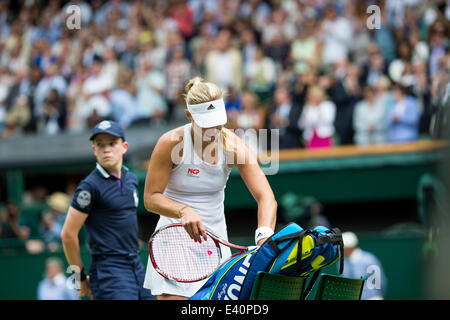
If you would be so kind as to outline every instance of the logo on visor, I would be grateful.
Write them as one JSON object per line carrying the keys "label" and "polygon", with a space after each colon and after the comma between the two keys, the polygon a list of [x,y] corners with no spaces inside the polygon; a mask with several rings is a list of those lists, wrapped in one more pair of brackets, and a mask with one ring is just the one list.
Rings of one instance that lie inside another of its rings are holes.
{"label": "logo on visor", "polygon": [[207,109],[208,110],[214,110],[215,108],[211,103]]}

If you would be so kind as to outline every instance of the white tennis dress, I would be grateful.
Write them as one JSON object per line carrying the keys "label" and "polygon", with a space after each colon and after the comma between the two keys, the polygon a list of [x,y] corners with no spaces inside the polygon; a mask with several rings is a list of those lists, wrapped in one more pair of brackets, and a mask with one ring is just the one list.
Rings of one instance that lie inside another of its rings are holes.
{"label": "white tennis dress", "polygon": [[[218,163],[213,165],[203,161],[194,151],[191,135],[191,123],[184,125],[183,154],[180,164],[172,170],[167,186],[163,193],[167,197],[179,203],[191,206],[200,215],[203,224],[206,229],[219,237],[228,241],[224,210],[224,191],[229,175],[231,168],[227,166],[223,149],[219,146]],[[181,283],[171,280],[166,279],[157,273],[149,259],[147,265],[144,287],[150,289],[153,295],[169,294],[189,297],[196,293],[207,280],[200,281],[192,283]],[[169,224],[176,223],[180,223],[180,219],[160,216],[156,229]],[[221,246],[222,256],[222,262],[232,256],[229,247]]]}

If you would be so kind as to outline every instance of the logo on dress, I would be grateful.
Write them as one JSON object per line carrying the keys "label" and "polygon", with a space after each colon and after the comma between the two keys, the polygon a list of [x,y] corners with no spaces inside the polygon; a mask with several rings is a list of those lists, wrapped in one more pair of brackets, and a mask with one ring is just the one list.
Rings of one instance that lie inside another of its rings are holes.
{"label": "logo on dress", "polygon": [[197,177],[199,177],[200,170],[198,169],[196,169],[188,168],[187,173],[188,176]]}
{"label": "logo on dress", "polygon": [[214,110],[215,108],[211,103],[207,109],[208,110]]}

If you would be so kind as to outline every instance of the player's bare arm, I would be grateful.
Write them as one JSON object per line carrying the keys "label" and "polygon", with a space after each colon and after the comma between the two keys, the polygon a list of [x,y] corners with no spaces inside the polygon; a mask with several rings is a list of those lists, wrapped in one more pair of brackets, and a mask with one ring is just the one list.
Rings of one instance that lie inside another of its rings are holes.
{"label": "player's bare arm", "polygon": [[[272,190],[267,179],[259,165],[255,154],[242,139],[237,136],[231,131],[227,130],[227,132],[234,154],[234,164],[238,169],[242,178],[258,205],[258,227],[268,227],[274,230],[276,221],[277,204]],[[260,239],[259,244],[262,243],[264,239]]]}
{"label": "player's bare arm", "polygon": [[[201,237],[206,238],[205,228],[202,223],[200,216],[190,207],[172,200],[165,196],[163,193],[167,185],[171,171],[177,164],[172,159],[182,157],[181,150],[176,149],[178,145],[182,144],[182,139],[183,127],[172,130],[161,136],[156,145],[151,156],[145,183],[144,196],[144,205],[147,210],[154,213],[172,218],[181,218],[181,222],[192,239],[196,241],[201,241]],[[173,157],[173,152],[178,153]]]}

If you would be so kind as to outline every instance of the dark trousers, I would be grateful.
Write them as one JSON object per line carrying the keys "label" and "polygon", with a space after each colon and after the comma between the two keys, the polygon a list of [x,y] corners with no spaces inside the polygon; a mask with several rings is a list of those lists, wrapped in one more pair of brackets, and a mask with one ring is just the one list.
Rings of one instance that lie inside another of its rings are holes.
{"label": "dark trousers", "polygon": [[145,270],[139,255],[135,254],[126,256],[100,255],[92,256],[92,264],[90,270],[90,284],[93,296],[95,300],[156,300],[155,296],[151,295],[150,290],[143,287],[145,274]]}

